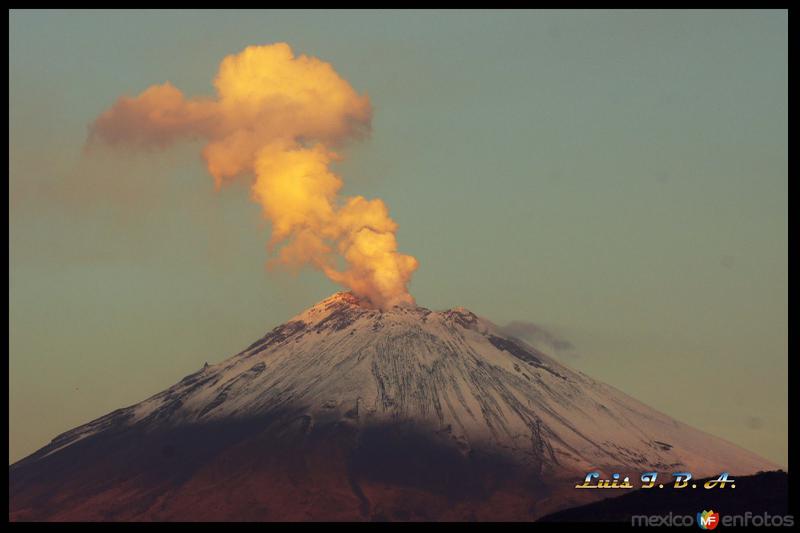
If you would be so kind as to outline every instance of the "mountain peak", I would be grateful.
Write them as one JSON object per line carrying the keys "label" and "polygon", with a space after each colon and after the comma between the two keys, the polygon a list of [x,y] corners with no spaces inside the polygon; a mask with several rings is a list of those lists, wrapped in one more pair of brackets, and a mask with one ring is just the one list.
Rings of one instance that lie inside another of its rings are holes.
{"label": "mountain peak", "polygon": [[327,306],[339,303],[355,306],[369,308],[373,307],[369,301],[364,298],[360,298],[350,291],[342,291],[335,293],[319,302],[311,307],[323,306]]}
{"label": "mountain peak", "polygon": [[324,299],[313,306],[311,308],[328,308],[339,305],[344,305],[385,312],[392,312],[401,309],[416,309],[418,306],[410,304],[396,304],[388,308],[382,308],[374,305],[366,298],[358,296],[351,291],[340,291]]}
{"label": "mountain peak", "polygon": [[[377,331],[388,326],[404,329],[427,329],[441,326],[446,327],[453,326],[486,334],[503,335],[499,328],[489,321],[480,317],[465,307],[456,307],[440,311],[434,311],[418,305],[396,305],[388,309],[383,309],[372,306],[367,300],[360,298],[352,293],[343,291],[333,294],[295,316],[286,324],[295,327],[305,327],[316,332],[341,330],[353,326],[352,335],[359,331]],[[527,347],[531,351],[537,352],[534,348]]]}

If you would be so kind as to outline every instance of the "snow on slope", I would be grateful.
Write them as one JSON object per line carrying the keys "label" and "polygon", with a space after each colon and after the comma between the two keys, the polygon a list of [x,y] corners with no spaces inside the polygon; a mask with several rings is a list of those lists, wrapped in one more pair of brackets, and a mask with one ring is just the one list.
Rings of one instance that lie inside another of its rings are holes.
{"label": "snow on slope", "polygon": [[778,468],[774,464],[723,440],[694,429],[648,407],[613,388],[569,368],[519,340],[505,336],[495,325],[461,307],[436,313],[421,307],[396,307],[389,311],[369,309],[348,293],[337,293],[279,326],[239,354],[190,375],[168,389],[136,405],[119,410],[62,435],[24,462],[52,454],[82,439],[113,427],[135,426],[147,429],[255,417],[284,409],[303,413],[312,425],[336,420],[362,427],[389,422],[409,421],[451,438],[462,451],[483,450],[500,451],[541,472],[569,475],[598,468],[606,472],[691,471],[697,477],[727,471],[737,475]]}

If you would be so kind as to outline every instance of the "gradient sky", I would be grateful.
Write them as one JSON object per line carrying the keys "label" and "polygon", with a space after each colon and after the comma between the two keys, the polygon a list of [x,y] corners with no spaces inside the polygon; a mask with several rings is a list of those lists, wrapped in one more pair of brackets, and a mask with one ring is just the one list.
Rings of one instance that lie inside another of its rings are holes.
{"label": "gradient sky", "polygon": [[345,181],[344,193],[383,198],[400,226],[399,247],[421,261],[410,287],[419,304],[436,310],[463,305],[501,325],[513,321],[532,322],[575,346],[556,357],[670,415],[786,465],[788,449],[788,17],[786,12],[318,12],[11,12],[10,16],[10,259],[9,462],[33,452],[61,432],[160,391],[204,365],[231,356],[281,322],[339,289],[317,272],[272,275],[265,270],[269,230],[243,184],[216,191],[193,143],[165,152],[132,155],[104,151],[83,155],[88,124],[122,94],[134,95],[154,83],[170,81],[189,95],[212,94],[211,81],[222,58],[249,45],[286,41],[296,50],[328,61],[357,91],[369,93],[374,109],[372,137],[349,148],[336,168]]}

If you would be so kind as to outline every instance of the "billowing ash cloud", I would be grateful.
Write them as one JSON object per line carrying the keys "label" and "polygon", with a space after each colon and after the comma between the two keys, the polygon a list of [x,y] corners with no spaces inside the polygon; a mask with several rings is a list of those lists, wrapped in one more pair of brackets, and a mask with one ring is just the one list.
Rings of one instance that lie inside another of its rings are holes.
{"label": "billowing ash cloud", "polygon": [[501,328],[507,335],[519,338],[529,342],[535,346],[542,347],[546,347],[560,353],[569,353],[574,355],[574,345],[569,341],[558,336],[552,332],[539,325],[532,322],[518,321],[512,321]]}
{"label": "billowing ash cloud", "polygon": [[99,142],[143,149],[166,148],[178,141],[196,139],[208,141],[201,153],[218,187],[242,175],[254,175],[251,194],[273,226],[268,249],[276,254],[271,263],[298,268],[309,264],[379,307],[414,303],[406,287],[418,265],[416,258],[398,252],[396,238],[397,224],[390,218],[387,207],[381,199],[368,200],[362,196],[342,197],[339,192],[344,182],[330,168],[330,163],[340,157],[333,149],[369,133],[372,112],[368,96],[359,94],[324,61],[303,55],[295,56],[287,43],[251,47],[223,59],[214,82],[216,98],[188,98],[170,83],[151,86],[135,97],[122,97],[90,125],[89,143]]}

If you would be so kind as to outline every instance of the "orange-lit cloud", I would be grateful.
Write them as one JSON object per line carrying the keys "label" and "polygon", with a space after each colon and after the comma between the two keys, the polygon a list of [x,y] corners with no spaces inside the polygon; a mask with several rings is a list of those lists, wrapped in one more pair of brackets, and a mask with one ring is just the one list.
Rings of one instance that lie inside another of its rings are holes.
{"label": "orange-lit cloud", "polygon": [[248,47],[240,53],[223,58],[215,78],[216,98],[186,98],[181,91],[168,83],[152,86],[135,97],[122,97],[91,124],[89,141],[145,148],[165,148],[178,141],[190,139],[207,140],[202,155],[218,187],[241,175],[253,175],[252,196],[273,226],[269,248],[276,253],[272,263],[294,267],[311,266],[380,307],[414,303],[406,287],[418,264],[414,257],[397,252],[396,223],[390,218],[387,207],[380,199],[368,200],[360,196],[341,198],[342,179],[330,169],[330,163],[340,157],[334,150],[346,141],[358,138],[369,132],[372,111],[368,96],[360,95],[325,62],[305,55],[295,56],[287,43]]}

